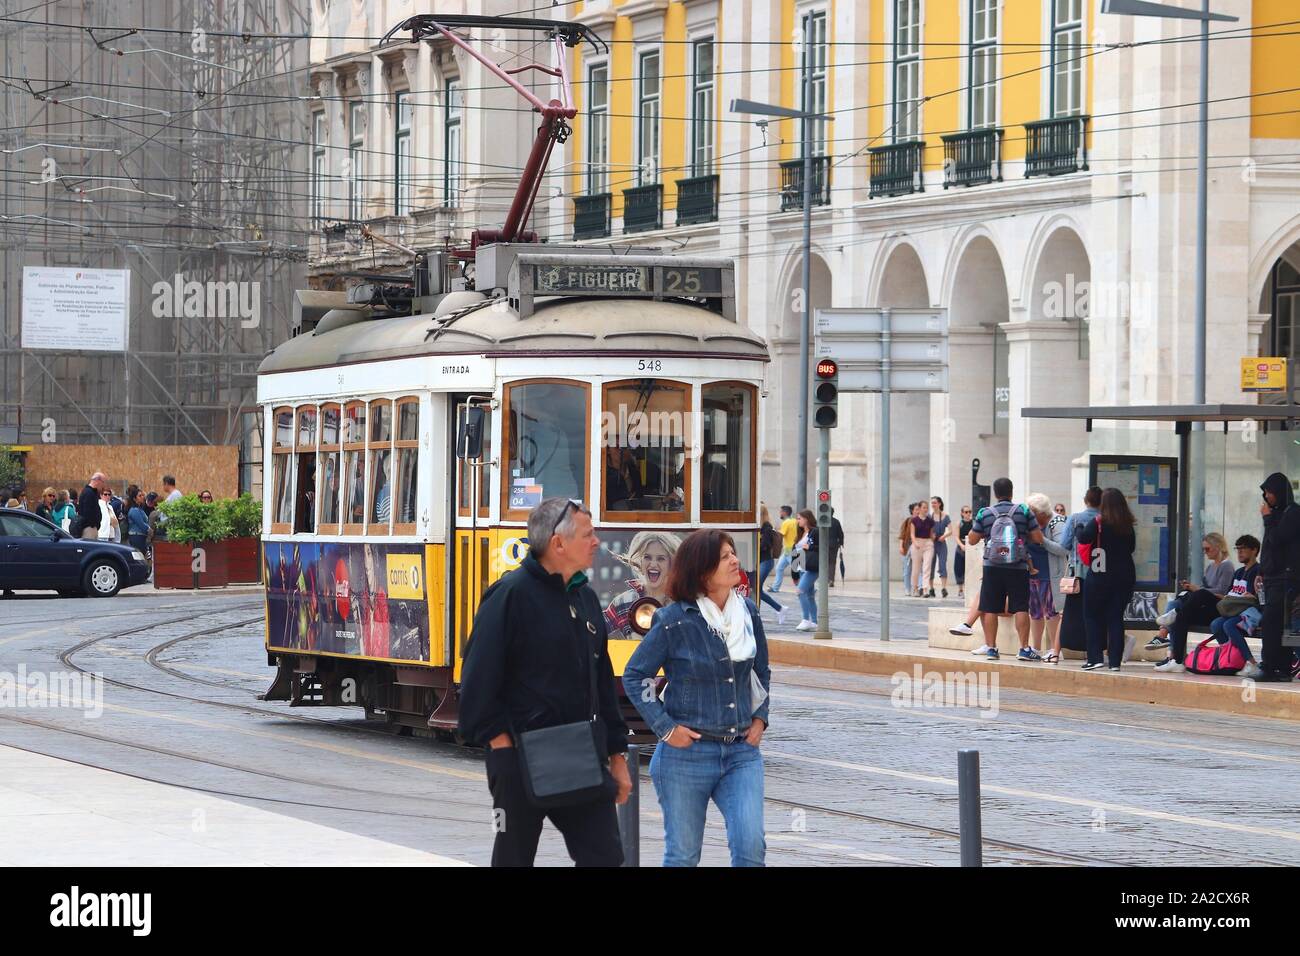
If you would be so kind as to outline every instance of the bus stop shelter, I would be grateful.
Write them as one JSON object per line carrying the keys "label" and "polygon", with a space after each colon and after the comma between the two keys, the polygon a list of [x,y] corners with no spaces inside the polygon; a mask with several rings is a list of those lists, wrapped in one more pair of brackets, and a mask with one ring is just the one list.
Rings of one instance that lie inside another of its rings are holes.
{"label": "bus stop shelter", "polygon": [[[1280,471],[1292,478],[1300,468],[1300,449],[1294,424],[1300,420],[1300,404],[1204,404],[1192,405],[1022,407],[1022,418],[1082,421],[1085,425],[1089,455],[1111,453],[1164,451],[1178,460],[1172,546],[1176,563],[1174,581],[1191,579],[1192,546],[1198,544],[1213,508],[1206,504],[1212,496],[1219,501],[1218,517],[1225,532],[1233,522],[1239,526],[1229,534],[1260,531],[1258,484],[1271,472]],[[1238,440],[1229,438],[1235,423]],[[1099,441],[1098,432],[1107,429],[1109,433]]]}

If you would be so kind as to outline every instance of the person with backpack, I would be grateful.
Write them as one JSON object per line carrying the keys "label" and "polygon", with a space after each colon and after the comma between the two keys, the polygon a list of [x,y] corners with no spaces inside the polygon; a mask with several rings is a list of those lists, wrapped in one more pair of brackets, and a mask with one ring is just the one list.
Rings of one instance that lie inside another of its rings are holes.
{"label": "person with backpack", "polygon": [[912,585],[912,569],[911,550],[913,530],[912,519],[918,515],[918,506],[915,501],[907,505],[908,517],[904,519],[899,531],[900,553],[903,559],[903,572],[904,596],[913,596]]}
{"label": "person with backpack", "polygon": [[819,542],[815,516],[810,509],[803,509],[797,515],[801,536],[796,548],[801,553],[803,568],[797,587],[802,619],[795,629],[801,631],[815,630],[817,625],[817,604],[814,591],[819,572]]}
{"label": "person with backpack", "polygon": [[760,508],[760,556],[758,570],[758,592],[762,602],[774,608],[777,613],[777,625],[784,625],[785,607],[774,599],[763,586],[776,561],[780,560],[784,552],[784,540],[780,533],[770,523],[770,514],[766,505],[762,504]]}
{"label": "person with backpack", "polygon": [[1133,555],[1136,547],[1135,519],[1122,492],[1115,488],[1107,488],[1102,493],[1099,517],[1093,522],[1075,528],[1076,541],[1089,547],[1089,573],[1083,581],[1083,601],[1084,621],[1087,634],[1087,660],[1083,666],[1084,670],[1098,670],[1107,665],[1103,660],[1103,643],[1109,660],[1109,670],[1118,671],[1125,654],[1124,613],[1132,598],[1136,577]]}
{"label": "person with backpack", "polygon": [[1009,478],[1001,477],[994,481],[992,488],[996,501],[990,506],[979,510],[967,539],[970,544],[986,541],[979,605],[987,646],[986,656],[994,661],[1000,657],[997,645],[998,615],[1013,614],[1020,646],[1018,660],[1041,661],[1041,656],[1030,647],[1028,541],[1043,544],[1043,533],[1027,507],[1012,503],[1013,485]]}
{"label": "person with backpack", "polygon": [[1292,680],[1293,648],[1282,643],[1284,620],[1300,586],[1300,513],[1294,498],[1290,479],[1280,472],[1271,474],[1260,486],[1264,499],[1260,509],[1264,526],[1264,534],[1260,554],[1260,579],[1263,591],[1263,615],[1260,627],[1263,647],[1261,673],[1255,680],[1270,682],[1288,682]]}

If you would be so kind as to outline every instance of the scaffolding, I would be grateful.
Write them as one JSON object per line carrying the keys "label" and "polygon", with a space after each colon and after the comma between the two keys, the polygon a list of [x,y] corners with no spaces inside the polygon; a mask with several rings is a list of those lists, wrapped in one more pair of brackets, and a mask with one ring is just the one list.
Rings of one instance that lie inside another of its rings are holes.
{"label": "scaffolding", "polygon": [[[241,444],[247,488],[262,446],[255,400],[256,369],[266,352],[289,336],[291,291],[304,285],[309,219],[309,115],[307,110],[310,0],[60,0],[41,6],[26,0],[0,0],[0,144],[3,179],[0,189],[0,443]],[[21,279],[24,265],[131,270],[127,352],[33,350],[21,348]],[[177,283],[239,290],[244,310],[175,309],[172,290]]]}

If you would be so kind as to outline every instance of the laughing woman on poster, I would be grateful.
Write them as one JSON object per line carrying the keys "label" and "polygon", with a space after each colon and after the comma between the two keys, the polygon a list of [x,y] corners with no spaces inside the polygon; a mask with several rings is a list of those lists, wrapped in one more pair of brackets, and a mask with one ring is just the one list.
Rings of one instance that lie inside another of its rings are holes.
{"label": "laughing woman on poster", "polygon": [[630,612],[633,605],[643,597],[655,598],[661,606],[669,604],[668,583],[672,561],[682,541],[676,534],[658,531],[643,531],[637,533],[630,542],[626,556],[614,555],[635,572],[635,576],[626,582],[627,587],[613,598],[604,611],[608,636],[612,638],[636,639],[638,635],[630,624]]}

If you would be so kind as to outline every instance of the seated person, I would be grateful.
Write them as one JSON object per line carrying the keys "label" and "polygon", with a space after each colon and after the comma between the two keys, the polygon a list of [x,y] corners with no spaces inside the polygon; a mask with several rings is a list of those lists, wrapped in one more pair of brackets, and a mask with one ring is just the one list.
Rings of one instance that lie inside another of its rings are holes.
{"label": "seated person", "polygon": [[639,464],[631,449],[623,446],[610,446],[605,449],[605,509],[612,511],[632,510],[637,507],[636,499],[640,498],[644,492],[640,476]]}
{"label": "seated person", "polygon": [[1187,589],[1171,600],[1167,611],[1156,619],[1170,635],[1170,657],[1155,668],[1167,672],[1182,672],[1185,668],[1187,633],[1192,626],[1209,624],[1211,628],[1219,618],[1217,606],[1221,598],[1230,594],[1238,596],[1254,595],[1257,584],[1259,541],[1251,535],[1242,535],[1235,543],[1237,555],[1242,565],[1223,583],[1223,567],[1232,568],[1226,556],[1226,547],[1219,547],[1223,537],[1212,532],[1203,539],[1204,551],[1213,563],[1206,568],[1203,586],[1199,587],[1183,582]]}

